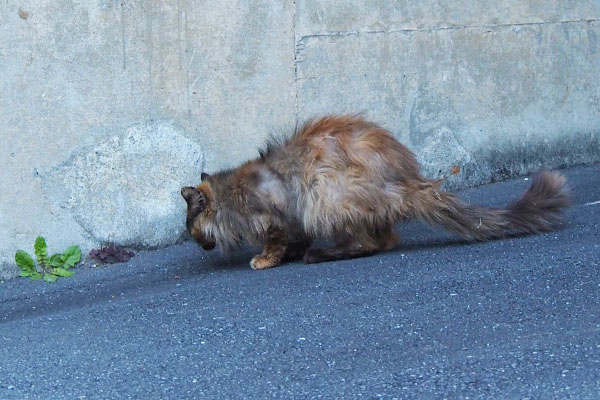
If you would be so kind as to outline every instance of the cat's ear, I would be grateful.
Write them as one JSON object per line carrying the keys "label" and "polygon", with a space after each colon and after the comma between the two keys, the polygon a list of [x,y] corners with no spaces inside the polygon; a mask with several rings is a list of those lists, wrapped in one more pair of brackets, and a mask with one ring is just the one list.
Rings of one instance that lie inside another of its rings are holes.
{"label": "cat's ear", "polygon": [[204,182],[210,175],[204,172],[202,172],[201,175],[201,181]]}
{"label": "cat's ear", "polygon": [[181,190],[181,194],[184,199],[189,203],[192,199],[195,194],[195,192],[198,192],[196,188],[192,187],[183,187]]}
{"label": "cat's ear", "polygon": [[194,187],[183,187],[181,190],[181,194],[188,204],[192,205],[193,204],[205,204],[206,201],[205,196],[202,192],[198,190]]}

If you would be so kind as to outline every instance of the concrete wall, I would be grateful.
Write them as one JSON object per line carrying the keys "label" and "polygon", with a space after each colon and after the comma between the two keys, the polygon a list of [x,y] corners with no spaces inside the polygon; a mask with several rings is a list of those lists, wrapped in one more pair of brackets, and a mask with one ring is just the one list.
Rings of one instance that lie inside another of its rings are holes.
{"label": "concrete wall", "polygon": [[483,0],[454,2],[370,0],[353,3],[329,0],[128,1],[99,0],[94,2],[35,0],[4,0],[0,5],[0,156],[2,186],[0,208],[0,276],[13,274],[12,259],[17,248],[30,249],[37,234],[45,235],[52,251],[77,243],[86,251],[106,242],[145,247],[168,245],[182,238],[184,203],[179,197],[179,186],[198,182],[201,170],[214,171],[255,156],[259,144],[272,130],[291,130],[299,120],[326,113],[361,111],[395,133],[397,137],[417,152],[428,175],[448,177],[448,187],[471,185],[538,169],[600,160],[600,3],[596,0]]}

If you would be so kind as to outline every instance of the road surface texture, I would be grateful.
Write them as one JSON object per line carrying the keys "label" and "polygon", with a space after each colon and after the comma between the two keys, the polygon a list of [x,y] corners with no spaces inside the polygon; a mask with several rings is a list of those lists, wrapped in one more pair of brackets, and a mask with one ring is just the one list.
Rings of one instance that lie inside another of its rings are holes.
{"label": "road surface texture", "polygon": [[[600,388],[600,165],[566,170],[573,196],[573,207],[567,211],[563,229],[552,233],[469,244],[414,221],[398,228],[404,235],[404,244],[393,251],[366,258],[313,265],[294,263],[266,271],[251,271],[248,262],[252,252],[243,250],[226,259],[218,250],[207,254],[191,242],[161,250],[143,252],[127,263],[101,267],[81,266],[74,277],[51,284],[16,278],[0,284],[0,399],[194,399],[283,399],[330,398],[353,399],[467,398],[598,399]],[[503,205],[522,192],[529,182],[522,178],[461,192],[462,197],[472,203]]]}

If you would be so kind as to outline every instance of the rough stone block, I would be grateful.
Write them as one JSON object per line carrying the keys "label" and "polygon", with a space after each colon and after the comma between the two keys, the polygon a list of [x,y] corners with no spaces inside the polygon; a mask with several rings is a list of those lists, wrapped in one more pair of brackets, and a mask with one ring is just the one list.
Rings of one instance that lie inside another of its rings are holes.
{"label": "rough stone block", "polygon": [[59,204],[74,217],[81,227],[97,243],[117,243],[121,245],[153,247],[175,243],[184,231],[185,202],[180,195],[181,183],[189,185],[199,182],[203,164],[202,153],[196,143],[185,137],[181,131],[170,125],[157,123],[133,126],[122,133],[90,147],[81,149],[64,163],[52,171],[47,178],[43,177],[48,195],[54,195]]}

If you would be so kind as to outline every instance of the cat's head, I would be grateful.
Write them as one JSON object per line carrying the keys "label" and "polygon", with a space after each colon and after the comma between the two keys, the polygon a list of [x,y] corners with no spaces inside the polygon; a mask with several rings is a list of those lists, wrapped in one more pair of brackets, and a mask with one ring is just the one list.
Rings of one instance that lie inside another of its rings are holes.
{"label": "cat's head", "polygon": [[211,222],[214,214],[213,205],[213,198],[210,184],[207,180],[209,175],[202,172],[201,177],[202,183],[196,187],[189,186],[181,188],[181,194],[187,203],[187,208],[186,227],[189,233],[204,250],[211,250],[215,248],[216,244],[216,240],[207,233],[207,227]]}

